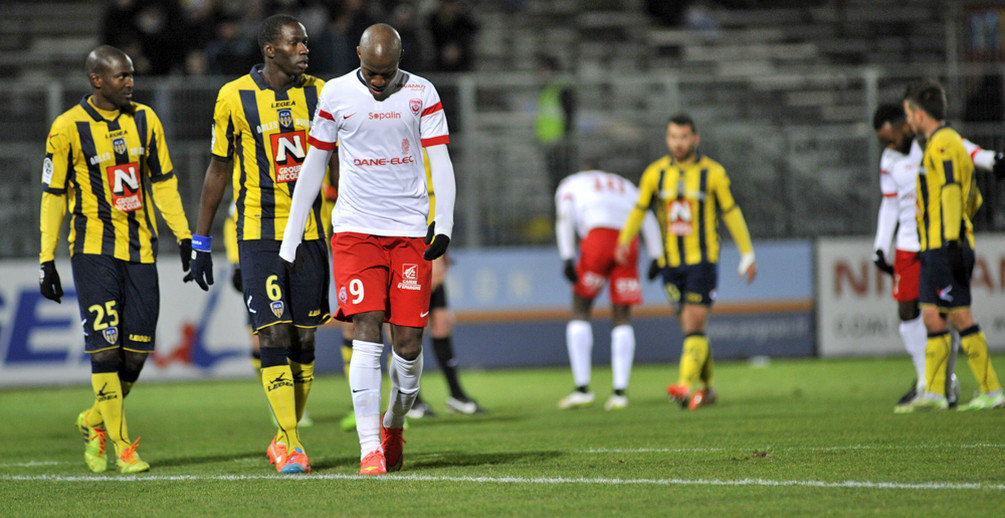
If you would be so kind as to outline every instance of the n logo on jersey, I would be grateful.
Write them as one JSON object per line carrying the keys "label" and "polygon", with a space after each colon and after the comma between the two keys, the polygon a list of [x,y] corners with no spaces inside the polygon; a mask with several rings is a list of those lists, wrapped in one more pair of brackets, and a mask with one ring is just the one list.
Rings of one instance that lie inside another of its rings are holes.
{"label": "n logo on jersey", "polygon": [[413,115],[419,115],[422,107],[422,102],[420,98],[414,98],[409,100],[409,107]]}
{"label": "n logo on jersey", "polygon": [[682,236],[690,235],[692,232],[692,222],[693,218],[691,204],[688,200],[675,199],[669,202],[667,209],[667,216],[668,232],[673,235]]}
{"label": "n logo on jersey", "polygon": [[279,110],[278,115],[280,126],[284,128],[288,128],[292,127],[293,123],[293,119],[292,115],[291,110],[287,109],[282,109],[284,110]]}
{"label": "n logo on jersey", "polygon": [[113,141],[113,149],[116,154],[121,155],[126,154],[126,141],[122,138],[115,138]]}
{"label": "n logo on jersey", "polygon": [[302,130],[280,133],[270,135],[273,153],[274,165],[277,183],[284,183],[297,180],[302,163],[306,155],[306,132]]}
{"label": "n logo on jersey", "polygon": [[142,208],[142,199],[140,194],[139,165],[135,162],[110,166],[106,170],[108,181],[112,196],[112,206],[119,211],[130,212]]}

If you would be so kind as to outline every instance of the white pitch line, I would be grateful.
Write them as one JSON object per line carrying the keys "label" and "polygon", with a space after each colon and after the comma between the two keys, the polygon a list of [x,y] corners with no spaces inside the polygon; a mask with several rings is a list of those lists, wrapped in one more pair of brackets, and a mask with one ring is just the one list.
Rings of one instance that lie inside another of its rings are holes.
{"label": "white pitch line", "polygon": [[934,482],[908,483],[845,480],[833,482],[806,480],[772,480],[747,478],[734,480],[708,479],[625,479],[617,478],[511,477],[408,475],[397,475],[367,476],[343,474],[317,474],[293,476],[271,475],[170,475],[74,476],[46,475],[31,476],[11,475],[0,476],[0,480],[42,482],[137,482],[192,481],[236,481],[259,480],[290,481],[370,480],[379,482],[386,481],[454,482],[547,485],[573,484],[596,485],[700,486],[814,487],[821,488],[860,489],[921,490],[978,490],[1005,491],[1005,484]]}
{"label": "white pitch line", "polygon": [[853,450],[892,450],[915,449],[950,449],[1005,448],[1005,444],[978,443],[974,444],[910,445],[858,445],[823,447],[784,447],[762,446],[757,447],[741,446],[727,448],[721,447],[693,448],[628,448],[624,449],[610,448],[602,448],[578,450],[574,450],[569,453],[587,453],[591,454],[612,453],[697,453],[727,451],[761,450],[777,452],[784,451],[830,451]]}

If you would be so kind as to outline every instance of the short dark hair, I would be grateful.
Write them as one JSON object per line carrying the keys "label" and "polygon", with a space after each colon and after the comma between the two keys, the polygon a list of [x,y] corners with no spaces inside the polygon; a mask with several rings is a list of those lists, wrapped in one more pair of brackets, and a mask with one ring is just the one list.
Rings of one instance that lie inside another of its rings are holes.
{"label": "short dark hair", "polygon": [[693,133],[697,134],[698,132],[696,125],[694,121],[691,116],[683,112],[675,114],[670,117],[667,124],[672,124],[682,126],[689,126]]}
{"label": "short dark hair", "polygon": [[923,110],[935,120],[942,121],[946,119],[947,105],[947,99],[944,89],[939,82],[933,79],[925,79],[911,84],[906,88],[903,99],[913,105]]}
{"label": "short dark hair", "polygon": [[269,17],[263,21],[260,27],[259,32],[257,37],[259,49],[264,52],[264,45],[267,43],[274,43],[281,35],[282,27],[291,24],[300,24],[299,20],[292,16],[284,14],[277,14]]}
{"label": "short dark hair", "polygon": [[902,123],[906,120],[906,115],[902,106],[894,103],[884,103],[879,106],[874,113],[873,122],[874,130],[879,130],[885,123],[889,123],[895,125]]}

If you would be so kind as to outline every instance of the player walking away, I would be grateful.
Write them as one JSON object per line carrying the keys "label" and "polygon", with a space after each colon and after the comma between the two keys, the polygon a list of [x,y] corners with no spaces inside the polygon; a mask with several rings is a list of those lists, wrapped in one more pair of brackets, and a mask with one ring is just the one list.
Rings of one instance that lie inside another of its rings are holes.
{"label": "player walking away", "polygon": [[89,53],[85,65],[93,93],[54,120],[47,140],[42,179],[41,221],[40,290],[44,297],[60,303],[63,292],[54,261],[62,224],[69,204],[70,219],[69,244],[72,271],[84,332],[85,351],[90,354],[94,405],[79,414],[76,424],[86,443],[84,461],[94,473],[107,470],[106,442],[111,439],[117,455],[115,464],[122,473],[146,472],[150,466],[137,455],[138,439],[130,441],[123,402],[137,380],[149,354],[154,350],[159,306],[159,282],[155,263],[158,252],[157,222],[153,208],[155,204],[179,243],[183,270],[188,271],[191,240],[161,122],[150,107],[132,101],[134,66],[129,56],[112,46],[99,46]]}
{"label": "player walking away", "polygon": [[[902,105],[892,103],[879,106],[872,119],[877,138],[884,147],[880,165],[880,186],[883,196],[879,211],[874,246],[874,262],[879,269],[891,275],[893,279],[893,298],[898,301],[899,332],[915,367],[917,377],[908,392],[898,401],[895,412],[903,412],[914,398],[925,390],[925,355],[927,335],[918,304],[920,267],[919,244],[915,215],[917,178],[923,152],[907,122]],[[1005,170],[1005,160],[998,160],[995,152],[983,149],[964,138],[963,144],[975,166],[988,171]],[[950,329],[952,345],[947,363],[947,381],[946,394],[949,407],[957,405],[960,387],[954,371],[959,339],[956,329]],[[890,245],[895,240],[892,266],[888,261]],[[967,212],[971,218],[979,206],[975,204]],[[973,199],[980,200],[978,193]]]}
{"label": "player walking away", "polygon": [[[453,345],[452,334],[455,317],[448,305],[444,282],[451,260],[445,255],[435,259],[432,263],[431,283],[432,287],[430,302],[430,319],[429,328],[434,354],[447,382],[450,393],[445,403],[446,412],[463,415],[483,414],[487,412],[474,399],[467,395],[460,383]],[[417,395],[407,416],[413,418],[433,417],[435,415],[430,407]]]}
{"label": "player walking away", "polygon": [[202,189],[200,213],[193,242],[193,278],[204,291],[213,283],[210,229],[228,182],[232,179],[236,209],[236,225],[243,296],[253,321],[252,330],[259,335],[263,387],[279,428],[267,449],[268,460],[282,473],[310,472],[310,464],[297,431],[313,381],[316,327],[329,320],[327,250],[321,214],[323,201],[319,182],[306,193],[310,220],[300,227],[297,237],[304,241],[298,269],[288,269],[277,255],[284,232],[301,165],[307,153],[307,135],[324,81],[304,73],[308,62],[307,33],[294,17],[275,14],[261,24],[258,41],[265,63],[254,66],[250,73],[224,85],[219,91],[214,116],[212,155]]}
{"label": "player walking away", "polygon": [[[627,392],[636,343],[630,316],[631,307],[642,302],[637,264],[638,240],[634,236],[630,241],[627,260],[623,263],[615,262],[614,252],[620,229],[632,211],[640,192],[635,185],[621,176],[588,167],[561,180],[555,193],[556,215],[556,235],[559,252],[564,264],[564,275],[573,285],[572,319],[566,325],[566,341],[576,390],[558,402],[559,409],[584,407],[593,404],[594,394],[589,390],[593,333],[590,322],[592,306],[596,298],[609,281],[612,306],[611,357],[613,392],[605,404],[605,410],[623,409],[628,405]],[[658,258],[662,255],[661,238],[655,217],[649,211],[642,222],[642,231],[651,261],[648,273],[649,281],[659,274]],[[576,240],[579,236],[579,258],[576,262]]]}
{"label": "player walking away", "polygon": [[949,408],[946,393],[946,367],[951,348],[948,324],[959,330],[960,343],[979,386],[980,393],[958,410],[974,410],[1005,407],[1005,397],[988,355],[986,337],[974,319],[970,307],[971,301],[970,282],[975,259],[973,233],[970,215],[979,195],[973,173],[974,166],[958,132],[944,124],[947,106],[945,92],[939,83],[927,79],[910,85],[904,95],[903,104],[912,132],[925,138],[924,153],[917,179],[917,222],[920,248],[920,281],[919,298],[923,319],[928,335],[926,347],[926,385],[923,393],[906,406],[905,411]]}
{"label": "player walking away", "polygon": [[[718,274],[719,244],[716,219],[721,216],[740,252],[738,274],[750,285],[757,273],[754,253],[746,223],[730,191],[730,180],[721,164],[697,152],[700,137],[692,118],[685,114],[671,116],[667,126],[666,141],[670,154],[650,164],[641,177],[638,202],[620,233],[615,258],[624,265],[629,261],[631,239],[637,234],[646,210],[654,209],[664,238],[664,249],[660,264],[666,266],[662,273],[666,292],[679,316],[684,338],[678,381],[667,388],[669,398],[692,410],[713,403],[717,397],[713,384],[713,366],[711,349],[705,331],[709,310],[714,300]],[[703,388],[693,390],[699,380]]]}
{"label": "player walking away", "polygon": [[[361,67],[326,84],[310,133],[311,148],[303,165],[301,181],[310,189],[295,194],[280,254],[285,261],[300,260],[299,231],[307,221],[311,192],[320,186],[324,168],[337,146],[340,163],[339,196],[333,211],[332,264],[339,309],[336,318],[354,322],[353,352],[348,374],[361,449],[361,474],[378,474],[402,469],[402,426],[418,390],[422,370],[421,337],[428,320],[432,260],[446,253],[452,231],[455,190],[453,169],[446,146],[449,141],[446,119],[435,87],[426,79],[399,69],[402,50],[399,33],[387,24],[376,24],[365,29],[357,49]],[[382,324],[390,322],[392,352],[389,373],[391,388],[387,411],[380,417],[381,383]],[[430,209],[422,153],[427,153],[436,200],[433,222],[426,224]]]}

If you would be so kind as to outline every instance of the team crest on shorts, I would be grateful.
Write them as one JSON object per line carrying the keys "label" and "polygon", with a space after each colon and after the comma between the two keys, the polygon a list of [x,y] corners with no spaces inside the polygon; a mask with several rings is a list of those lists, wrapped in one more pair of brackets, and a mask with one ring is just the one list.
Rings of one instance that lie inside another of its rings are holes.
{"label": "team crest on shorts", "polygon": [[414,115],[419,115],[422,105],[421,99],[417,98],[412,98],[409,102],[409,107]]}
{"label": "team crest on shorts", "polygon": [[340,304],[343,305],[347,302],[347,296],[346,289],[344,286],[339,289],[338,294],[338,299]]}
{"label": "team crest on shorts", "polygon": [[116,327],[109,327],[104,329],[102,333],[104,338],[109,344],[114,345],[117,343],[117,337],[118,335]]}
{"label": "team crest on shorts", "polygon": [[274,301],[269,305],[273,313],[277,318],[281,318],[284,311],[284,303],[281,301]]}
{"label": "team crest on shorts", "polygon": [[421,290],[421,287],[418,282],[418,264],[412,263],[406,263],[402,265],[402,281],[397,284],[398,289],[411,290]]}

